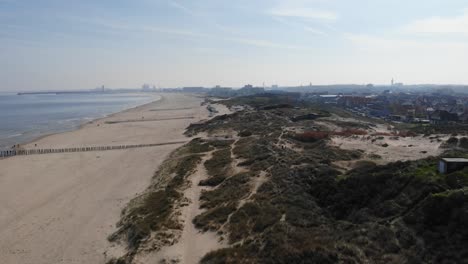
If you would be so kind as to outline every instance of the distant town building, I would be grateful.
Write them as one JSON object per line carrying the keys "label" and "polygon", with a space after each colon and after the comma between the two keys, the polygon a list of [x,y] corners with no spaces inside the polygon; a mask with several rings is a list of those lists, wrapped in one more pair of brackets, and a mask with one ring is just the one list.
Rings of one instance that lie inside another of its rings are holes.
{"label": "distant town building", "polygon": [[339,98],[338,103],[339,104],[343,106],[350,107],[359,107],[366,106],[374,100],[373,98],[364,96],[343,96]]}
{"label": "distant town building", "polygon": [[208,93],[208,95],[216,97],[226,98],[229,97],[234,96],[234,90],[231,88],[216,86],[216,87],[211,89]]}
{"label": "distant town building", "polygon": [[466,124],[467,122],[468,124],[468,112],[466,112],[462,113],[462,114],[458,116],[459,121]]}
{"label": "distant town building", "polygon": [[183,92],[188,93],[203,93],[208,91],[209,90],[203,87],[184,87],[182,90]]}
{"label": "distant town building", "polygon": [[430,116],[430,120],[432,124],[441,124],[451,122],[457,122],[458,120],[458,115],[454,113],[451,113],[447,111],[443,110],[435,110]]}
{"label": "distant town building", "polygon": [[253,86],[249,84],[250,85],[246,85],[242,88],[237,91],[237,94],[241,96],[247,96],[252,95],[265,93],[265,89],[261,87],[253,87]]}
{"label": "distant town building", "polygon": [[155,90],[155,86],[153,84],[153,86],[149,84],[143,84],[141,90],[144,92],[148,92],[153,91]]}
{"label": "distant town building", "polygon": [[331,95],[327,94],[325,95],[319,95],[318,98],[319,98],[319,102],[327,104],[337,104],[340,97],[338,96],[340,95]]}
{"label": "distant town building", "polygon": [[400,87],[404,85],[402,82],[395,82],[393,78],[391,81],[391,86],[395,86]]}

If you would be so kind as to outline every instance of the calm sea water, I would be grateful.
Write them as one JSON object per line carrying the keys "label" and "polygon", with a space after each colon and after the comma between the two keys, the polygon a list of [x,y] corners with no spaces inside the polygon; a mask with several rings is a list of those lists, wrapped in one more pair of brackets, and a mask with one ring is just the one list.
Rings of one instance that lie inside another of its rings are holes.
{"label": "calm sea water", "polygon": [[16,144],[24,143],[40,136],[48,134],[67,131],[75,129],[82,124],[94,119],[103,117],[107,115],[150,102],[158,99],[155,95],[132,93],[133,94],[121,93],[85,94],[37,95],[18,95],[10,93],[0,93],[0,148],[6,148]]}

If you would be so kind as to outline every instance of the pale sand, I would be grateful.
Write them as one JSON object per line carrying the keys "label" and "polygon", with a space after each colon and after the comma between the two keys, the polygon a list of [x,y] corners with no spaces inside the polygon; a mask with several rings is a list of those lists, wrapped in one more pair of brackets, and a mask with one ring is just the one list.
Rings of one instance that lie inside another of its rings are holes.
{"label": "pale sand", "polygon": [[137,264],[158,263],[175,263],[186,264],[197,263],[201,260],[203,256],[211,251],[222,248],[227,246],[224,242],[219,240],[219,236],[212,232],[202,232],[195,227],[192,221],[196,216],[204,212],[200,207],[200,196],[203,190],[210,189],[197,185],[200,181],[209,177],[204,165],[205,161],[211,158],[211,155],[207,155],[197,167],[196,172],[190,176],[190,186],[184,192],[184,197],[188,199],[189,204],[182,208],[180,217],[184,224],[180,239],[174,245],[162,248],[160,251],[137,255],[133,262]]}
{"label": "pale sand", "polygon": [[[114,231],[122,209],[129,200],[147,187],[155,171],[168,154],[181,144],[155,147],[112,151],[20,156],[0,160],[0,263],[6,264],[13,263],[105,263],[104,253],[108,248],[107,236]],[[179,94],[164,94],[164,100],[133,109],[90,123],[75,131],[48,136],[26,146],[31,149],[36,143],[38,148],[57,148],[61,147],[158,143],[171,141],[190,140],[182,135],[186,127],[191,123],[209,117],[205,106],[199,106],[203,99]],[[145,119],[192,116],[196,119],[182,119],[157,122],[145,122],[110,124],[105,124],[106,121],[140,119],[143,115]],[[182,108],[190,109],[171,111],[148,111],[154,109]]]}
{"label": "pale sand", "polygon": [[[378,164],[384,164],[399,161],[416,160],[426,158],[430,156],[436,156],[444,152],[440,147],[442,142],[438,142],[429,138],[421,136],[409,137],[400,137],[396,138],[391,136],[370,136],[375,133],[394,133],[392,124],[374,124],[368,131],[369,135],[351,137],[335,136],[331,138],[330,144],[346,150],[363,150],[366,155],[362,159],[368,159],[374,155],[379,155],[381,159],[371,159]],[[314,123],[327,127],[330,131],[342,131],[344,128],[327,121],[327,119],[323,119]],[[336,116],[328,119],[354,123],[369,124],[353,118],[344,118]],[[354,161],[339,161],[334,163],[342,167],[353,167]],[[444,142],[448,138],[447,135],[439,135]],[[386,143],[386,147],[382,146]]]}
{"label": "pale sand", "polygon": [[[422,159],[431,156],[437,156],[444,151],[440,148],[441,142],[432,141],[428,138],[422,136],[410,137],[400,137],[397,139],[390,139],[393,137],[385,136],[382,139],[373,141],[366,138],[369,136],[347,137],[339,137],[337,136],[332,138],[331,145],[337,146],[343,149],[351,150],[355,150],[359,149],[364,151],[368,155],[379,155],[383,159],[373,160],[380,164],[383,164],[391,162],[413,160]],[[446,136],[442,138],[445,141],[448,137]],[[384,143],[388,145],[387,147],[383,147]]]}

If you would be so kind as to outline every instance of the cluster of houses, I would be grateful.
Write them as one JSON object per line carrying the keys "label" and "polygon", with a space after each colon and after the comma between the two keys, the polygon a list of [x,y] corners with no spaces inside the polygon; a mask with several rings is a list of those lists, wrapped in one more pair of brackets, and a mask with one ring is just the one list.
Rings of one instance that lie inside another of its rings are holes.
{"label": "cluster of houses", "polygon": [[298,95],[296,99],[300,101],[312,101],[327,104],[331,104],[343,107],[359,115],[380,118],[391,121],[400,122],[423,123],[441,124],[455,122],[468,123],[468,96],[457,96],[452,93],[436,92],[432,93],[422,92],[393,92],[389,90],[372,91],[368,89],[363,89],[356,91],[345,92],[344,90],[337,94],[328,94],[325,92],[313,92],[300,89],[301,92],[291,93],[291,89],[281,90],[276,89],[272,90],[266,90],[262,87],[255,87],[251,85],[247,85],[239,89],[217,86],[211,89],[202,87],[184,87],[179,90],[188,93],[204,93],[210,96],[224,98],[269,93],[285,93]]}
{"label": "cluster of houses", "polygon": [[212,88],[208,91],[208,95],[218,97],[224,98],[238,96],[246,96],[265,93],[265,89],[261,87],[255,87],[251,85],[245,85],[244,87],[239,89],[235,89],[217,86],[213,88]]}
{"label": "cluster of houses", "polygon": [[392,93],[386,91],[377,95],[306,95],[307,99],[327,104],[333,104],[337,105],[364,116],[376,117],[393,121],[406,122],[414,122],[440,124],[444,123],[457,122],[468,123],[468,97],[464,97],[449,95],[429,94]]}

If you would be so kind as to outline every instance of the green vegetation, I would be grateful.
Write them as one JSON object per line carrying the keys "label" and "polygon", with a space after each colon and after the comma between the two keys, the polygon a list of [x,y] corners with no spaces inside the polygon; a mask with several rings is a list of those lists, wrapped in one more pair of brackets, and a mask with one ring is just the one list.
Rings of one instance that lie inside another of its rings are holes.
{"label": "green vegetation", "polygon": [[200,198],[201,202],[201,208],[207,209],[207,211],[196,217],[193,221],[196,227],[205,230],[209,230],[216,231],[226,222],[230,214],[236,210],[240,200],[249,192],[249,181],[252,176],[248,173],[241,173],[231,177],[226,180],[216,189],[209,191],[204,191]]}
{"label": "green vegetation", "polygon": [[462,137],[461,139],[460,137],[459,143],[459,147],[464,149],[468,149],[468,138],[464,137]]}
{"label": "green vegetation", "polygon": [[145,239],[149,237],[154,232],[158,233],[162,244],[168,243],[175,238],[171,230],[180,230],[182,226],[173,211],[178,205],[183,197],[182,192],[187,178],[194,170],[201,159],[200,154],[186,154],[190,151],[200,152],[208,148],[201,141],[197,139],[173,153],[170,158],[162,164],[160,170],[156,172],[153,178],[154,183],[140,196],[132,200],[127,207],[122,213],[122,218],[118,224],[119,230],[109,237],[110,241],[124,240],[128,247],[129,251],[127,255],[117,260],[112,260],[108,263],[131,263],[135,254]]}
{"label": "green vegetation", "polygon": [[208,172],[209,178],[205,180],[202,180],[199,184],[202,186],[216,186],[223,182],[228,176],[231,166],[232,161],[231,154],[231,148],[229,147],[213,152],[212,158],[206,161],[204,165]]}
{"label": "green vegetation", "polygon": [[[180,202],[180,192],[184,187],[186,178],[201,159],[200,155],[212,152],[212,157],[204,163],[210,178],[203,185],[216,186],[203,192],[200,198],[201,206],[205,211],[193,219],[195,226],[203,231],[215,231],[229,243],[229,247],[208,253],[201,263],[464,263],[468,255],[466,244],[468,232],[468,169],[445,175],[437,173],[438,158],[432,157],[421,160],[378,165],[370,161],[362,161],[363,150],[349,151],[330,146],[325,138],[316,138],[311,141],[302,141],[290,135],[304,131],[319,131],[323,129],[311,120],[291,121],[293,117],[310,113],[315,106],[294,103],[284,96],[264,95],[227,100],[225,104],[248,104],[255,109],[217,117],[205,123],[189,127],[186,134],[193,135],[202,132],[215,135],[219,132],[228,131],[244,135],[235,141],[213,140],[194,140],[171,157],[156,176],[150,192],[136,200],[122,216],[120,237],[124,237],[136,249],[149,234],[154,232],[168,244],[174,240],[166,230],[180,228],[173,214],[175,206]],[[467,157],[468,153],[464,150],[459,139],[456,148],[450,148],[443,157]],[[357,161],[354,169],[346,172],[336,171],[333,161]],[[239,165],[247,172],[234,175],[231,153],[242,161]],[[330,107],[325,110],[333,114],[355,116]],[[339,123],[349,129],[357,129],[351,124]],[[292,104],[292,107],[278,107],[283,104]],[[441,140],[435,136],[432,140]]]}
{"label": "green vegetation", "polygon": [[241,137],[248,137],[252,135],[253,133],[251,131],[247,130],[244,130],[240,132],[239,135]]}
{"label": "green vegetation", "polygon": [[[282,138],[301,149],[300,153],[277,145],[278,141],[275,137],[286,127],[300,125],[284,121],[302,113],[296,108],[266,110],[258,107],[261,111],[243,112],[224,117],[197,128],[198,132],[207,131],[230,128],[238,132],[249,129],[254,135],[241,138],[233,148],[234,155],[244,161],[240,165],[253,172],[264,171],[268,172],[268,179],[245,204],[238,204],[240,197],[234,190],[245,185],[242,181],[228,183],[234,193],[226,195],[229,191],[222,189],[204,196],[204,205],[208,210],[194,221],[199,229],[214,230],[227,235],[231,247],[211,252],[203,258],[202,263],[389,263],[438,263],[448,260],[450,264],[463,262],[468,254],[466,243],[468,218],[466,213],[468,202],[465,194],[468,187],[468,169],[447,175],[437,174],[437,158],[429,158],[417,161],[393,163],[381,166],[371,162],[359,162],[356,168],[343,174],[329,165],[335,160],[355,160],[361,158],[363,151],[346,151],[329,146],[324,139],[318,138],[311,142],[303,142],[287,136]],[[464,157],[468,154],[459,149],[444,154],[444,156]],[[313,126],[313,121],[302,121],[301,126]],[[228,179],[217,188],[227,185]],[[351,129],[350,124],[339,124]]]}
{"label": "green vegetation", "polygon": [[132,223],[122,223],[127,230],[127,241],[130,248],[138,248],[140,242],[149,235],[153,231],[157,231],[165,229],[180,229],[181,227],[177,220],[172,217],[172,215],[175,204],[182,196],[180,189],[184,183],[185,178],[189,175],[201,159],[198,155],[184,156],[176,162],[175,166],[171,170],[175,175],[163,189],[148,192],[141,198],[141,203],[137,206],[127,209],[126,216]]}
{"label": "green vegetation", "polygon": [[106,264],[126,264],[128,263],[126,259],[127,258],[121,257],[123,258],[117,258],[119,259],[113,258],[106,262]]}
{"label": "green vegetation", "polygon": [[228,203],[232,201],[236,202],[240,200],[244,196],[248,193],[249,189],[248,184],[251,176],[250,173],[240,173],[229,178],[222,184],[217,188],[213,190],[203,192],[200,198],[201,202],[201,208],[213,208],[219,205],[227,202]]}
{"label": "green vegetation", "polygon": [[411,164],[408,170],[409,171],[405,173],[407,176],[414,177],[419,180],[429,182],[437,182],[444,179],[446,175],[443,175],[438,172],[437,165],[438,160],[435,158],[429,158],[421,160],[412,162],[411,163]]}
{"label": "green vegetation", "polygon": [[468,130],[468,124],[455,123],[451,123],[449,124],[439,124],[435,125],[431,124],[399,124],[398,127],[402,130],[409,130],[415,133],[420,134],[428,135],[435,134],[450,134],[454,133],[461,134],[466,134]]}
{"label": "green vegetation", "polygon": [[214,231],[218,230],[227,220],[230,214],[236,210],[236,207],[232,204],[230,204],[225,206],[223,205],[210,209],[200,215],[196,216],[193,220],[194,225],[199,229],[201,229],[204,231],[210,231],[208,230]]}
{"label": "green vegetation", "polygon": [[468,185],[468,168],[464,168],[466,169],[459,171],[451,173],[451,174],[445,175],[444,174],[445,182],[451,189],[459,189],[463,188]]}
{"label": "green vegetation", "polygon": [[251,202],[246,204],[233,214],[230,220],[229,225],[229,241],[232,243],[245,239],[252,235],[260,234],[267,228],[280,221],[282,215],[280,211],[273,206],[268,203],[256,202]]}
{"label": "green vegetation", "polygon": [[197,138],[191,141],[191,142],[186,148],[187,153],[194,153],[192,154],[200,153],[204,153],[214,150],[213,145],[212,143],[206,141],[199,138]]}
{"label": "green vegetation", "polygon": [[442,146],[446,148],[456,148],[458,145],[458,138],[454,137],[449,138],[446,142],[444,142]]}

